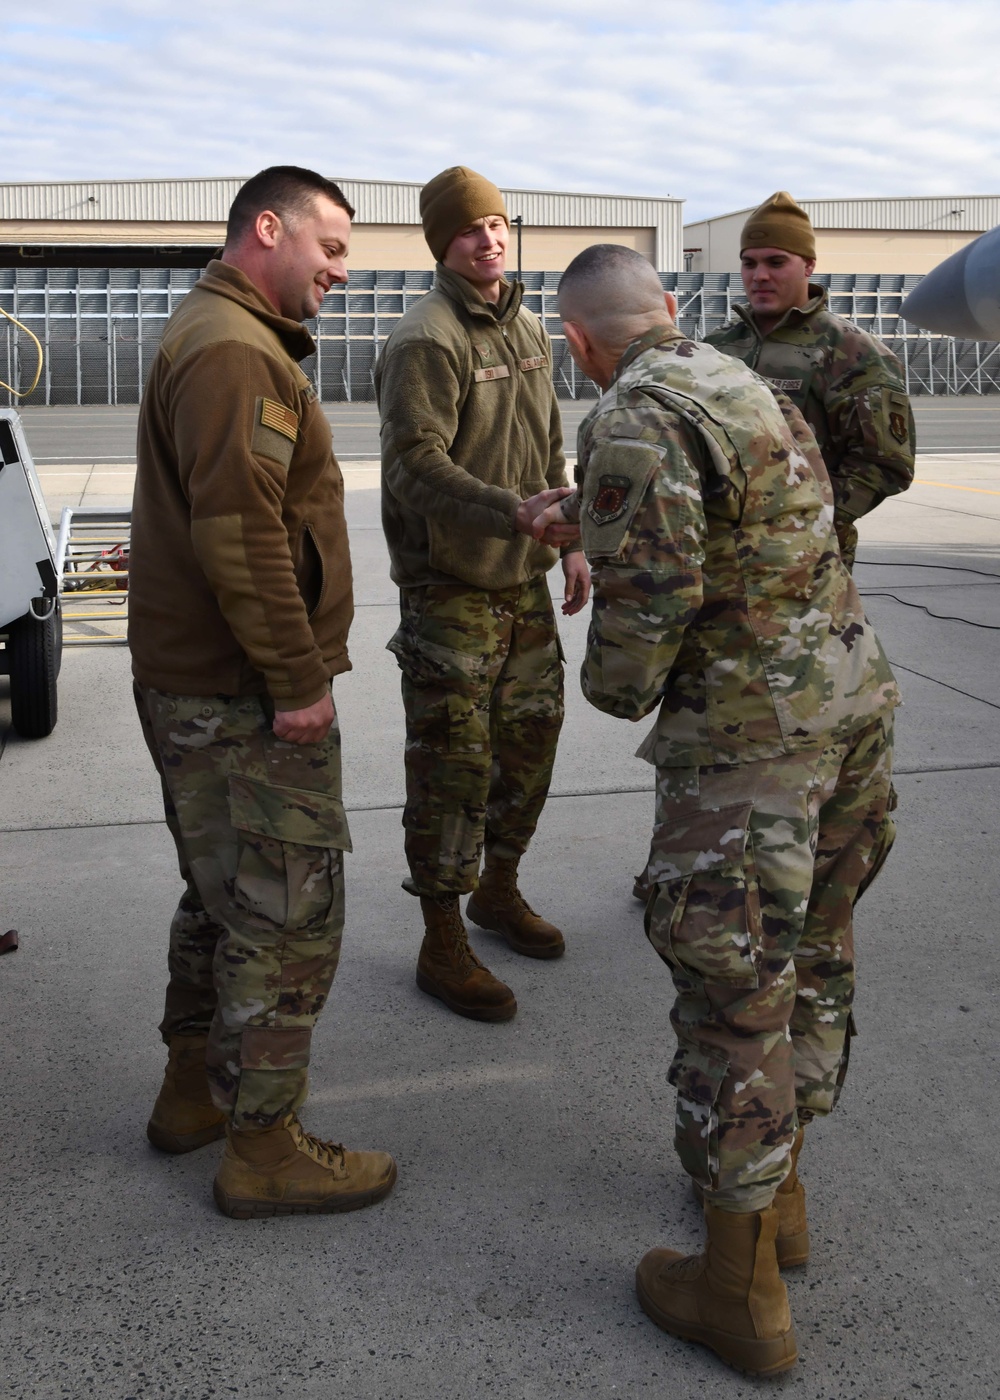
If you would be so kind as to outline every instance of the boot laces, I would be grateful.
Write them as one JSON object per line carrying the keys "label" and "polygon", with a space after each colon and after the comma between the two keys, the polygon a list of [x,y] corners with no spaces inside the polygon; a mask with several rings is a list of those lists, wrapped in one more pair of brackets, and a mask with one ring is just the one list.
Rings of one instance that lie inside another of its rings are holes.
{"label": "boot laces", "polygon": [[345,1150],[343,1145],[324,1140],[304,1131],[298,1123],[298,1147],[305,1150],[306,1154],[320,1165],[324,1167],[342,1171],[345,1165]]}
{"label": "boot laces", "polygon": [[511,863],[496,866],[496,883],[501,900],[519,914],[535,914],[534,910],[530,907],[519,889],[517,881],[517,866]]}

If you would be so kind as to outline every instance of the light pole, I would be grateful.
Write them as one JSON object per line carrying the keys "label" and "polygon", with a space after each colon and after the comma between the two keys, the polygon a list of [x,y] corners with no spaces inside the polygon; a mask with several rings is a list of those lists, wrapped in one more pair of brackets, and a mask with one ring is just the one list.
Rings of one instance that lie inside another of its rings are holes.
{"label": "light pole", "polygon": [[517,235],[517,277],[518,281],[522,281],[522,236],[523,218],[520,214],[511,220],[511,224],[516,227]]}

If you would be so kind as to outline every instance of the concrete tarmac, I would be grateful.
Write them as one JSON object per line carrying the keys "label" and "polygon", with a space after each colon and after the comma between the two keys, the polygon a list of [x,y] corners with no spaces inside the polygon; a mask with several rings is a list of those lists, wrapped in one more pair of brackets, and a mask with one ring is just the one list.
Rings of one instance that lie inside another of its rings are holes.
{"label": "concrete tarmac", "polygon": [[[586,618],[564,620],[568,713],[551,797],[524,870],[527,896],[567,930],[567,956],[549,965],[518,958],[490,934],[475,934],[476,949],[519,995],[518,1018],[502,1027],[460,1020],[414,987],[419,908],[402,890],[402,718],[395,661],[383,648],[396,620],[378,517],[377,467],[358,459],[344,472],[359,605],[351,642],[355,670],[334,683],[344,734],[345,794],[354,839],[343,962],[316,1036],[307,1126],[324,1137],[393,1151],[401,1175],[386,1203],[345,1217],[238,1222],[219,1216],[210,1197],[218,1145],[176,1160],[154,1153],[143,1132],[165,1059],[155,1028],[161,1013],[166,933],[180,887],[152,770],[130,704],[127,655],[122,647],[67,648],[60,682],[60,723],[49,740],[27,742],[10,733],[6,681],[0,678],[0,926],[20,929],[21,950],[1,959],[4,1246],[0,1256],[0,1391],[14,1400],[97,1395],[106,1400],[359,1396],[379,1400],[578,1395],[742,1399],[761,1392],[704,1351],[661,1334],[643,1315],[632,1292],[635,1262],[653,1244],[698,1247],[700,1220],[672,1148],[670,977],[648,945],[629,885],[648,845],[653,771],[631,755],[647,727],[614,721],[585,705],[576,684]],[[863,521],[858,579],[906,695],[897,726],[898,847],[858,911],[859,1035],[838,1113],[810,1128],[802,1164],[814,1241],[811,1264],[787,1276],[801,1360],[772,1390],[804,1400],[985,1399],[999,1394],[997,1200],[992,1128],[1000,1108],[998,1088],[995,829],[1000,769],[1000,453],[922,457],[916,486]],[[51,509],[66,498],[66,480],[42,472]],[[132,473],[123,462],[104,499],[120,500]]]}

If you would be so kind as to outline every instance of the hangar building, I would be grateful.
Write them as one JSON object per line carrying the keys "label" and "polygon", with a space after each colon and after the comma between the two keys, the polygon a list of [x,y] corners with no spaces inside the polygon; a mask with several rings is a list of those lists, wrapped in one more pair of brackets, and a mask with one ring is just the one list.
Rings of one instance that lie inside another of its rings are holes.
{"label": "hangar building", "polygon": [[[0,185],[0,267],[202,267],[223,242],[228,209],[246,177],[235,178],[92,181]],[[522,267],[525,271],[561,271],[580,250],[594,242],[615,241],[638,249],[661,271],[677,271],[681,265],[682,200],[541,191],[503,190],[511,219],[520,219]],[[338,181],[356,211],[350,258],[351,270],[431,271],[434,263],[421,234],[418,203],[421,183],[342,179]],[[514,228],[508,266],[516,267],[518,229]]]}
{"label": "hangar building", "polygon": [[[798,200],[812,221],[817,237],[817,271],[854,274],[922,274],[1000,222],[1000,196],[965,196]],[[684,269],[691,272],[724,273],[739,270],[740,232],[753,206],[684,226]]]}

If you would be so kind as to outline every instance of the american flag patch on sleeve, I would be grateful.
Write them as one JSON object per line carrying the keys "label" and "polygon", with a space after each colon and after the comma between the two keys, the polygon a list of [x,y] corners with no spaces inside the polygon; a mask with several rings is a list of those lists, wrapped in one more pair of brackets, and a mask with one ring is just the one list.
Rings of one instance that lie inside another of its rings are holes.
{"label": "american flag patch on sleeve", "polygon": [[299,419],[296,413],[282,404],[264,397],[261,401],[260,414],[260,425],[270,428],[295,442],[298,435]]}

